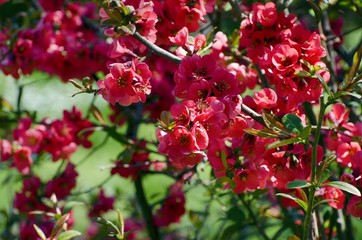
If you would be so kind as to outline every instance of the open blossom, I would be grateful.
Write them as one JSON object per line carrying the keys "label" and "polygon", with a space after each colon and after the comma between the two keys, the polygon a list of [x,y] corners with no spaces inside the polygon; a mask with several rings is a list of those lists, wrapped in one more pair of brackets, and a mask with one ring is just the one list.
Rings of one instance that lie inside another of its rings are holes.
{"label": "open blossom", "polygon": [[137,60],[133,59],[132,61],[124,64],[120,63],[115,63],[110,66],[110,73],[106,75],[104,81],[98,81],[97,83],[103,98],[110,102],[113,105],[118,102],[120,105],[127,106],[133,103],[140,102],[138,101],[145,102],[146,100],[146,95],[150,94],[151,90],[151,87],[149,79],[151,78],[152,74],[148,67],[148,65]]}
{"label": "open blossom", "polygon": [[33,162],[33,160],[31,154],[31,149],[28,147],[22,147],[19,149],[14,151],[14,164],[18,171],[24,175],[29,174],[30,172],[30,168]]}
{"label": "open blossom", "polygon": [[254,93],[254,99],[253,99],[257,106],[263,109],[266,108],[271,108],[276,106],[277,104],[277,96],[274,90],[273,90],[269,88],[266,88]]}

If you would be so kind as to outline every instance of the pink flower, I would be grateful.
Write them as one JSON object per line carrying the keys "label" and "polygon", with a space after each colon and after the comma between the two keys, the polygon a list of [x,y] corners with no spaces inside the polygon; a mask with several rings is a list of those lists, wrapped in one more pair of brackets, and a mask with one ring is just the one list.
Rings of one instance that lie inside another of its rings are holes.
{"label": "pink flower", "polygon": [[1,139],[3,140],[0,140],[0,161],[5,161],[9,160],[12,155],[13,152],[11,142],[5,139]]}
{"label": "pink flower", "polygon": [[337,162],[344,166],[353,167],[352,158],[356,153],[356,152],[361,151],[361,148],[358,142],[351,142],[349,143],[343,143],[338,146],[337,151]]}
{"label": "pink flower", "polygon": [[15,151],[14,154],[14,162],[15,168],[17,168],[19,172],[25,175],[30,173],[30,168],[32,164],[33,160],[31,156],[32,153],[30,148],[28,147],[21,147],[20,149]]}
{"label": "pink flower", "polygon": [[277,104],[277,95],[273,89],[268,88],[264,88],[264,89],[254,93],[254,99],[253,99],[256,104],[257,105],[262,109],[268,109],[276,106]]}
{"label": "pink flower", "polygon": [[276,5],[272,2],[269,2],[264,5],[260,3],[257,3],[253,5],[253,12],[255,15],[256,21],[258,22],[265,27],[270,27],[275,24],[275,23],[277,19]]}
{"label": "pink flower", "polygon": [[362,216],[362,198],[357,196],[353,195],[347,205],[346,212],[348,214],[350,214],[355,217],[361,218]]}
{"label": "pink flower", "polygon": [[336,209],[343,209],[344,207],[345,195],[340,189],[332,187],[326,186],[324,190],[324,198],[328,200],[335,200],[333,201],[328,201],[327,203],[332,207]]}
{"label": "pink flower", "polygon": [[105,99],[114,105],[117,101],[121,105],[126,106],[140,101],[145,103],[146,99],[146,95],[150,94],[151,90],[151,86],[149,80],[152,74],[148,67],[145,63],[142,63],[135,59],[133,59],[132,62],[125,63],[123,64],[119,63],[115,63],[111,65],[109,74],[107,74],[104,81],[97,81],[98,86],[101,90],[100,92]]}
{"label": "pink flower", "polygon": [[285,44],[280,44],[275,47],[275,48],[273,52],[272,57],[271,59],[274,66],[280,73],[285,74],[289,73],[290,72],[297,72],[295,71],[301,68],[297,65],[298,57],[299,59],[299,54],[297,50]]}
{"label": "pink flower", "polygon": [[249,191],[253,191],[257,189],[259,186],[259,181],[257,171],[248,169],[243,169],[245,170],[240,170],[235,172],[234,180],[235,184],[234,192],[238,194],[243,192],[247,190]]}

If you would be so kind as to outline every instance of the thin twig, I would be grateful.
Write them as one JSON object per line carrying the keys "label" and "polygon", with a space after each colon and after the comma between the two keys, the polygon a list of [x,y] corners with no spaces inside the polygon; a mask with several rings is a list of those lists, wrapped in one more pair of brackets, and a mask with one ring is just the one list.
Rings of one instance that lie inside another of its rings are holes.
{"label": "thin twig", "polygon": [[147,39],[137,32],[135,32],[132,36],[147,47],[151,52],[155,54],[165,58],[177,64],[180,64],[182,60],[180,58],[173,54],[161,48],[147,40]]}

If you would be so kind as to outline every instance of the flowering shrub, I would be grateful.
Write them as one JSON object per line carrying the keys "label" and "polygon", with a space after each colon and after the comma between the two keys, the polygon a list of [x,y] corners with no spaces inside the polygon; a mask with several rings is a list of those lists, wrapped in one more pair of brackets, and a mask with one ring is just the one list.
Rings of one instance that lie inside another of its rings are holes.
{"label": "flowering shrub", "polygon": [[[343,11],[357,18],[362,10],[362,5],[357,3],[308,1],[303,7],[296,1],[177,1],[100,0],[96,1],[0,1],[0,69],[18,88],[15,104],[4,97],[0,98],[0,117],[5,127],[0,132],[0,168],[5,170],[3,183],[18,186],[10,192],[11,200],[0,222],[1,237],[5,239],[147,239],[305,239],[353,239],[355,227],[361,224],[355,219],[362,217],[361,198],[362,151],[361,86],[361,42],[351,44],[344,41],[347,36],[357,36],[360,28],[350,29],[357,21],[349,17],[342,21],[336,14]],[[50,80],[55,77],[74,90],[73,98],[83,93],[91,100],[85,112],[76,107],[61,110],[64,116],[39,118],[36,111],[30,111],[22,106],[23,95],[35,81],[27,81],[40,72]],[[92,179],[102,175],[104,180],[84,191],[83,173]],[[102,171],[92,175],[96,166],[86,169],[83,164],[96,157]],[[82,218],[74,201],[87,210]]]}

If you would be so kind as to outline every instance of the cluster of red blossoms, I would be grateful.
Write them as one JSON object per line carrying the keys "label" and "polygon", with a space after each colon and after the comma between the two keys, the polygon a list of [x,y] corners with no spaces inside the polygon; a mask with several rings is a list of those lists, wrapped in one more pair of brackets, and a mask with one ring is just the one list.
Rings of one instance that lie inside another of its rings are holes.
{"label": "cluster of red blossoms", "polygon": [[[82,118],[81,113],[77,108],[73,107],[72,111],[63,111],[63,118],[54,120],[45,119],[39,124],[33,125],[31,118],[27,117],[20,120],[18,126],[13,132],[13,140],[12,142],[6,139],[0,140],[0,147],[1,161],[11,161],[11,166],[16,168],[21,174],[26,175],[31,173],[31,167],[33,163],[33,156],[38,155],[45,152],[51,155],[52,160],[56,161],[60,159],[69,159],[72,154],[77,150],[78,145],[88,148],[92,147],[92,144],[88,138],[92,133],[90,129],[94,125],[89,121]],[[87,129],[87,131],[82,131]]]}
{"label": "cluster of red blossoms", "polygon": [[[248,18],[246,18],[241,22],[240,31],[240,47],[246,50],[248,57],[262,70],[270,84],[274,85],[278,96],[288,102],[288,109],[293,110],[301,103],[306,101],[311,102],[316,102],[319,98],[323,89],[321,84],[315,74],[320,74],[327,83],[330,77],[329,72],[325,69],[325,65],[320,59],[326,55],[325,49],[321,46],[320,35],[305,28],[300,24],[296,22],[296,17],[292,15],[286,15],[282,12],[276,12],[276,6],[272,1],[264,5],[260,3],[254,4]],[[308,73],[308,75],[299,73]]]}
{"label": "cluster of red blossoms", "polygon": [[83,5],[79,3],[70,3],[65,6],[64,0],[60,1],[39,1],[40,6],[43,10],[40,21],[38,21],[35,27],[19,31],[15,42],[9,41],[13,38],[13,34],[6,26],[2,27],[0,34],[0,55],[3,56],[0,60],[0,69],[6,74],[10,74],[18,79],[20,71],[23,74],[30,74],[35,69],[59,76],[64,82],[71,78],[80,78],[90,75],[99,71],[106,71],[105,62],[108,58],[104,49],[108,49],[109,45],[103,40],[99,38],[97,30],[90,25],[99,17],[96,13],[97,6],[91,2]]}
{"label": "cluster of red blossoms", "polygon": [[[199,56],[195,54],[184,58],[174,76],[175,86],[174,93],[181,101],[171,106],[170,116],[161,118],[160,127],[157,131],[157,137],[159,141],[159,152],[168,156],[169,160],[175,167],[182,168],[191,167],[207,159],[213,168],[216,177],[222,177],[230,188],[237,193],[270,187],[280,191],[291,191],[286,188],[287,183],[296,180],[308,180],[311,172],[311,146],[297,144],[271,149],[266,147],[278,139],[253,136],[244,132],[245,128],[263,129],[261,125],[241,110],[243,103],[258,113],[268,112],[281,117],[289,113],[296,114],[305,125],[305,115],[301,104],[306,101],[316,102],[324,89],[317,76],[318,74],[328,82],[329,74],[320,58],[325,57],[325,51],[320,42],[320,37],[316,32],[311,32],[296,22],[296,17],[277,11],[274,3],[262,4],[258,3],[253,6],[248,18],[242,21],[240,31],[240,48],[246,50],[248,57],[261,69],[269,83],[275,86],[275,90],[268,88],[264,88],[254,93],[253,97],[247,96],[242,99],[239,95],[245,90],[244,78],[239,79],[236,69],[240,69],[238,64],[224,66],[218,58],[228,58],[216,50],[225,48],[222,43],[222,34],[218,34],[218,40],[212,48],[210,54]],[[355,169],[359,169],[358,163],[350,164],[360,158],[361,142],[351,142],[351,139],[362,135],[358,128],[359,124],[346,123],[339,119],[335,121],[341,129],[329,132],[330,140],[340,138],[332,143],[339,149],[329,149],[337,152],[337,161]],[[326,199],[335,199],[343,203],[345,199],[343,192],[338,189],[326,187],[318,195]],[[319,146],[317,153],[317,162],[322,161],[324,154],[323,148]],[[354,170],[355,178],[360,179],[360,171]],[[341,208],[343,204],[330,204],[334,207]],[[252,89],[256,84],[249,84]],[[340,139],[345,140],[341,145]],[[349,132],[348,138],[345,131]],[[337,104],[335,108],[341,108]],[[329,115],[333,115],[334,109]],[[353,214],[353,210],[348,211]]]}

